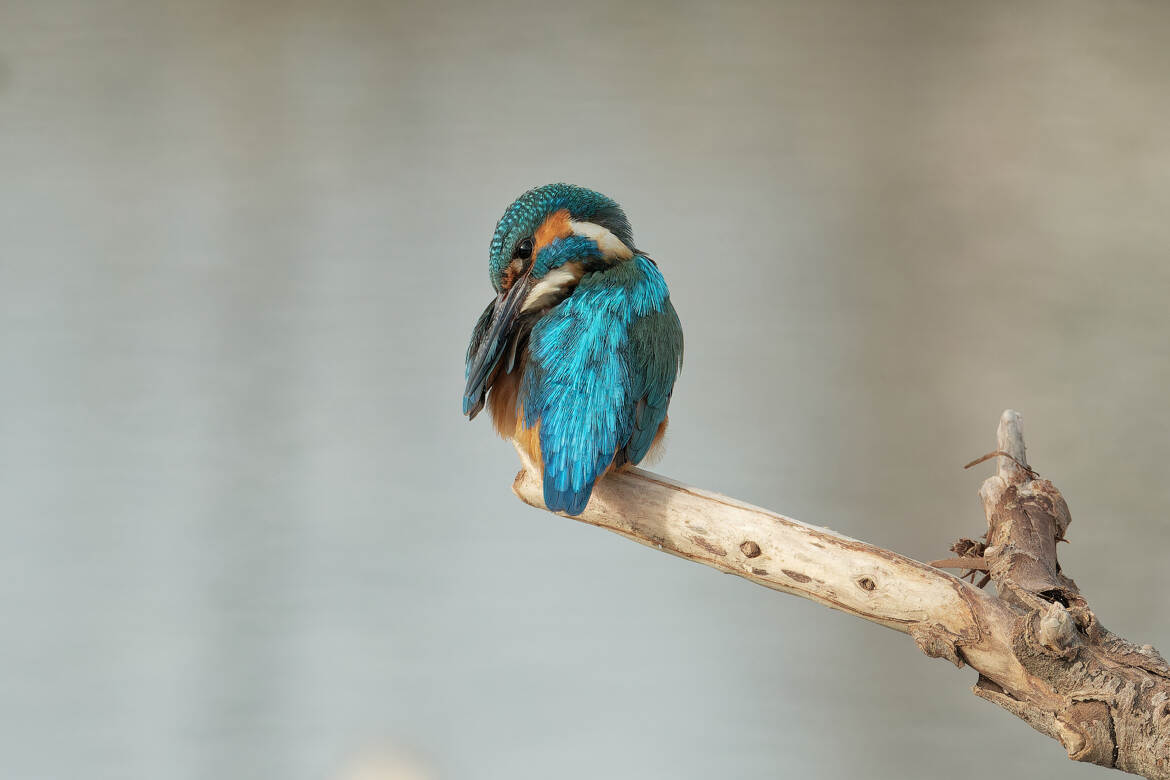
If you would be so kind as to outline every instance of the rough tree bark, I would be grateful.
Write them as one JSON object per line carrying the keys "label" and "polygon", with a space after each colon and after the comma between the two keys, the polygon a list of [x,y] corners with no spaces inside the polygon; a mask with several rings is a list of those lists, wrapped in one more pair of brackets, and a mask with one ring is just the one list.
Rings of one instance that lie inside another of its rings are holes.
{"label": "rough tree bark", "polygon": [[[1027,466],[1019,414],[1005,410],[998,427],[997,474],[987,479],[980,490],[988,525],[986,543],[963,539],[951,548],[958,557],[928,564],[722,496],[690,487],[635,468],[602,479],[580,521],[599,526],[658,549],[851,614],[911,635],[923,653],[973,667],[980,674],[972,692],[1016,715],[1037,730],[1061,742],[1073,760],[1090,762],[1161,780],[1170,780],[1170,665],[1149,645],[1137,646],[1106,631],[1073,581],[1062,573],[1055,551],[1071,520],[1061,492]],[[540,480],[523,470],[514,483],[514,492],[529,505],[544,509]],[[935,565],[987,573],[979,586],[952,576]],[[981,589],[988,579],[996,585],[996,596]]]}

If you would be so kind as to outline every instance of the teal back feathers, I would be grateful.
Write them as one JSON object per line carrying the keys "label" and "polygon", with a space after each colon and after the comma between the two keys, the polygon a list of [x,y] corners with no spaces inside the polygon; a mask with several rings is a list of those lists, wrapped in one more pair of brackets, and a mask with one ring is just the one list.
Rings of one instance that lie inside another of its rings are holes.
{"label": "teal back feathers", "polygon": [[529,362],[523,385],[525,421],[530,426],[540,421],[540,442],[544,460],[544,486],[546,506],[578,515],[586,505],[594,483],[615,459],[635,464],[644,459],[664,418],[682,358],[682,331],[662,276],[648,258],[637,257],[612,269],[585,276],[574,293],[534,326],[529,344]]}

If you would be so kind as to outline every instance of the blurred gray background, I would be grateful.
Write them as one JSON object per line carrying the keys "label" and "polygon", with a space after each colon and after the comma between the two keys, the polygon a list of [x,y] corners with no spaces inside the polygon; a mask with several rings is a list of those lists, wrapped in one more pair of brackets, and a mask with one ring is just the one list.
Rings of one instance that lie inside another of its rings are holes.
{"label": "blurred gray background", "polygon": [[0,776],[15,778],[311,778],[404,776],[376,755],[405,756],[429,778],[986,777],[974,755],[991,750],[1003,777],[1094,777],[1105,771],[1067,762],[1060,746],[968,692],[975,674],[923,657],[906,637],[523,506],[509,491],[518,462],[485,421],[460,417],[464,349],[471,325],[489,298],[487,247],[496,218],[521,190],[558,179],[588,185],[620,200],[669,281],[688,341],[662,473],[928,560],[985,528],[976,491],[991,464],[964,473],[962,463],[991,449],[1002,408],[1022,410],[1034,465],[1065,492],[1075,519],[1061,558],[1112,630],[1170,651],[1166,572],[1170,559],[1170,321],[1170,6],[1158,2],[478,3],[68,2],[0,1],[0,615]]}

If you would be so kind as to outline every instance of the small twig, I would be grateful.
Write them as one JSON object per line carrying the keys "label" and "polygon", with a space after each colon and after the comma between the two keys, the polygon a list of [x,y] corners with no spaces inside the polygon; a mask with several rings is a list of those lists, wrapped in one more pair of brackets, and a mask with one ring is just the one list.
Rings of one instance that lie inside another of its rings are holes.
{"label": "small twig", "polygon": [[1002,450],[995,450],[984,455],[964,465],[963,469],[968,469],[987,461],[994,457],[999,456],[1007,457],[1028,473],[1030,477],[1034,479],[1040,477],[1039,473],[1010,453]]}
{"label": "small twig", "polygon": [[989,567],[985,559],[981,557],[961,557],[955,558],[943,559],[929,562],[929,565],[936,568],[949,568],[962,569],[972,571],[987,571]]}

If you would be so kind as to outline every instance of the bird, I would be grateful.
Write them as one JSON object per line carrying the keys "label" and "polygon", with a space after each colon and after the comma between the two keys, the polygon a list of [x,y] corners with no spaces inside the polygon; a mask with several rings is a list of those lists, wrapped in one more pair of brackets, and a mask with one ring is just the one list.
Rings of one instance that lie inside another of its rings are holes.
{"label": "bird", "polygon": [[584,511],[597,481],[610,471],[638,464],[658,449],[668,423],[668,408],[683,358],[683,330],[657,263],[635,246],[629,219],[616,201],[591,189],[559,182],[531,189],[518,197],[498,220],[489,249],[489,278],[496,294],[475,323],[466,355],[463,413],[471,420],[487,405],[497,433],[512,441],[526,469],[541,480],[546,508],[575,517]]}

